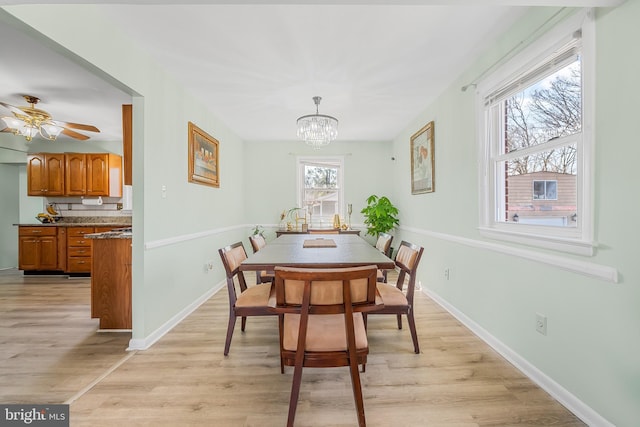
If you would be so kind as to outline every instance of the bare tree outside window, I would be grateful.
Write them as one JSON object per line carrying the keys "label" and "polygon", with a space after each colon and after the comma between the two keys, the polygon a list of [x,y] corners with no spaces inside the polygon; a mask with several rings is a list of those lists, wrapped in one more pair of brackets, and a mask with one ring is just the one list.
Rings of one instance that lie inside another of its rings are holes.
{"label": "bare tree outside window", "polygon": [[575,227],[575,221],[567,220],[577,212],[577,151],[576,138],[582,133],[582,117],[581,68],[580,59],[576,60],[504,100],[504,143],[501,151],[507,158],[502,162],[505,173],[503,207],[506,222],[517,214],[518,224],[536,224]]}

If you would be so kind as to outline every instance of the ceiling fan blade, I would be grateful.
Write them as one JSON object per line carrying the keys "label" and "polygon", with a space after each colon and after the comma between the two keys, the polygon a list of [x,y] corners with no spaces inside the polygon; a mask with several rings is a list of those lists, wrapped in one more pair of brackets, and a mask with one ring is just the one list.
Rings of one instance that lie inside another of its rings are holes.
{"label": "ceiling fan blade", "polygon": [[4,103],[5,102],[0,102],[0,104],[12,112],[12,113],[21,115],[25,115],[25,112],[21,109],[17,107],[10,104]]}
{"label": "ceiling fan blade", "polygon": [[96,127],[92,125],[81,124],[61,121],[52,120],[50,121],[59,126],[67,128],[71,128],[81,130],[95,132],[100,132],[100,130]]}
{"label": "ceiling fan blade", "polygon": [[80,140],[87,140],[90,138],[87,136],[79,133],[69,129],[65,128],[60,132],[72,138]]}

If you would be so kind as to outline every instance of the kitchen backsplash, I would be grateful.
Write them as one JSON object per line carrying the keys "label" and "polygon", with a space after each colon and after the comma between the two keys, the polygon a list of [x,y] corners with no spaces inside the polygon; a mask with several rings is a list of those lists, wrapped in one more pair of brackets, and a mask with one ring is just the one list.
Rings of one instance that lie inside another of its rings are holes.
{"label": "kitchen backsplash", "polygon": [[[51,203],[56,211],[63,217],[107,216],[112,217],[129,217],[133,214],[131,210],[123,210],[122,198],[117,198],[101,197],[102,204],[98,205],[94,204],[88,205],[83,203],[83,198],[59,197],[52,197],[50,198],[43,198],[43,212],[46,212],[46,208],[47,204]],[[88,198],[94,201],[98,198]]]}

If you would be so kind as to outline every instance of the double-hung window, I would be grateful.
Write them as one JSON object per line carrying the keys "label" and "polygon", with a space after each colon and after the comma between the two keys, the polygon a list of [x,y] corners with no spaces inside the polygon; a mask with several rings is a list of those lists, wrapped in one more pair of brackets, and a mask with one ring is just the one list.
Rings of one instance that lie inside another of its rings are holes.
{"label": "double-hung window", "polygon": [[591,194],[594,85],[593,80],[594,43],[593,28],[589,10],[566,20],[498,69],[478,85],[480,158],[480,230],[485,236],[530,245],[586,255],[593,254],[592,231],[592,198]]}
{"label": "double-hung window", "polygon": [[309,228],[332,227],[334,215],[342,215],[343,197],[343,173],[344,163],[342,157],[329,157],[325,158],[315,157],[299,157],[298,162],[298,206],[306,211],[307,218],[310,222]]}

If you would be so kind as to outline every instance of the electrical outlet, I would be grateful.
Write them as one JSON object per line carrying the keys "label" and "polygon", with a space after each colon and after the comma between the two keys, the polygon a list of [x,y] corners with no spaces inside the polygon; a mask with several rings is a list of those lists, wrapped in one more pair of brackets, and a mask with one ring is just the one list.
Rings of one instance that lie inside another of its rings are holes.
{"label": "electrical outlet", "polygon": [[204,263],[203,267],[203,271],[206,273],[207,273],[211,272],[214,268],[214,263],[212,260],[208,260]]}
{"label": "electrical outlet", "polygon": [[450,280],[451,278],[451,270],[450,268],[446,268],[444,271],[444,276],[446,280]]}
{"label": "electrical outlet", "polygon": [[541,314],[537,313],[536,314],[536,331],[543,335],[547,335],[547,317]]}

